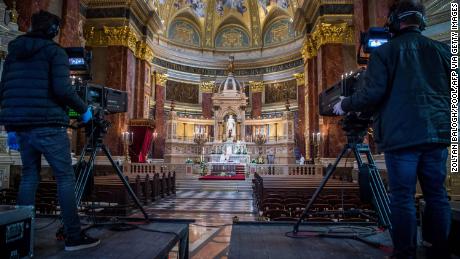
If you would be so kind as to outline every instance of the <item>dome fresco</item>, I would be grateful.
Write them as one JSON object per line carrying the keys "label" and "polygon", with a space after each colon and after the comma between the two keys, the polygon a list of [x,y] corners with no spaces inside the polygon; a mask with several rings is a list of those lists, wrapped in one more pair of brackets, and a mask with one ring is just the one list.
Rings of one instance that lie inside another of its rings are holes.
{"label": "dome fresco", "polygon": [[237,50],[270,47],[291,42],[299,37],[293,30],[292,22],[294,15],[294,11],[298,4],[296,0],[155,0],[154,4],[165,29],[160,33],[171,42],[183,46],[189,46],[195,48],[200,48],[226,50]]}

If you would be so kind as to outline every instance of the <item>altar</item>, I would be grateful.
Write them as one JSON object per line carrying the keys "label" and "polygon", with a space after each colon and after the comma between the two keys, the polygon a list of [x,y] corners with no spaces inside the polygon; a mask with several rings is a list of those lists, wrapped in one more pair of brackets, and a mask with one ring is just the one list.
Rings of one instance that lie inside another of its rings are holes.
{"label": "altar", "polygon": [[167,136],[165,142],[165,163],[181,163],[192,160],[200,164],[204,161],[207,165],[203,165],[201,174],[222,174],[229,175],[240,172],[244,174],[246,168],[251,161],[260,160],[270,155],[273,163],[286,164],[295,162],[294,117],[288,110],[264,118],[258,117],[251,117],[247,111],[248,97],[245,90],[246,86],[235,78],[234,72],[233,57],[231,57],[227,77],[212,83],[211,99],[213,112],[211,117],[206,118],[201,116],[195,117],[173,110],[169,113],[166,125]]}

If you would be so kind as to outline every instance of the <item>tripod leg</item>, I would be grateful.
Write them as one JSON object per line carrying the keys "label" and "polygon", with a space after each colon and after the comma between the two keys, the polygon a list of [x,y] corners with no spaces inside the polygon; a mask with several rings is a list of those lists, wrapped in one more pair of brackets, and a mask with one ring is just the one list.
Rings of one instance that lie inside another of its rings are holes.
{"label": "tripod leg", "polygon": [[88,180],[91,176],[93,172],[94,162],[96,158],[97,150],[98,149],[94,148],[91,153],[90,158],[88,161],[88,163],[81,174],[81,177],[79,177],[78,185],[76,185],[76,200],[77,208],[80,204],[87,185]]}
{"label": "tripod leg", "polygon": [[323,178],[319,186],[315,191],[312,197],[307,204],[305,209],[301,216],[295,225],[294,228],[293,232],[297,234],[299,226],[300,225],[302,220],[307,216],[310,209],[313,204],[316,200],[322,190],[334,172],[339,163],[341,159],[345,154],[349,148],[347,144],[343,149],[338,157],[332,166],[330,165],[328,166],[326,174]]}
{"label": "tripod leg", "polygon": [[[390,212],[389,203],[389,199],[378,170],[371,153],[367,145],[365,146],[354,146],[353,149],[354,154],[358,163],[359,170],[365,169],[362,173],[364,172],[368,174],[369,183],[370,189],[372,193],[372,200],[378,216],[380,225],[391,230]],[[364,163],[361,158],[361,153],[365,154],[369,163],[367,164]]]}
{"label": "tripod leg", "polygon": [[124,177],[123,173],[113,159],[109,151],[105,145],[102,145],[102,149],[105,154],[116,171],[119,177],[123,183],[129,194],[139,209],[140,209],[146,220],[150,220],[148,215],[141,204],[136,195],[130,186],[129,183]]}

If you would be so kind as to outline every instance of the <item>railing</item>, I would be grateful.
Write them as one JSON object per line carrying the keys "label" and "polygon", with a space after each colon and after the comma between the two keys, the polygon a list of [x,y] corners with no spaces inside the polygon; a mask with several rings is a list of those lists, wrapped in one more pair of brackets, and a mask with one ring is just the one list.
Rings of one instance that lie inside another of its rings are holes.
{"label": "railing", "polygon": [[[287,137],[289,136],[271,136],[267,138],[267,143],[285,142],[291,139]],[[255,137],[253,136],[246,136],[245,139],[246,142],[253,143],[255,142]]]}
{"label": "railing", "polygon": [[[264,177],[298,177],[321,178],[323,177],[323,168],[321,165],[317,165],[277,164],[249,164],[247,173],[253,175],[256,173]],[[151,163],[153,164],[145,163],[127,163],[124,167],[124,172],[127,174],[140,174],[140,175],[175,171],[178,176],[191,175],[200,173],[200,164],[181,164]]]}
{"label": "railing", "polygon": [[166,164],[160,163],[162,164],[152,163],[153,164],[147,163],[125,163],[124,169],[124,173],[131,174],[149,174],[167,172],[171,172],[175,171],[177,175],[178,174],[183,174],[186,170],[186,164]]}
{"label": "railing", "polygon": [[298,176],[316,178],[323,178],[323,167],[320,165],[309,165],[311,164],[306,165],[288,164],[283,165],[279,164],[275,164],[271,165],[267,164],[249,164],[249,170],[251,174],[257,173],[261,176],[266,177],[290,177],[290,176],[294,177]]}

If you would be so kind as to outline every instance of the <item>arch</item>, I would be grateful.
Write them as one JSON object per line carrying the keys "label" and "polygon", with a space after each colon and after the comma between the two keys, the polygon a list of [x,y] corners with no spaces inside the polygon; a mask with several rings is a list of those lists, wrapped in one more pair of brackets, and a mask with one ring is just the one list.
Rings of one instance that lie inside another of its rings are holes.
{"label": "arch", "polygon": [[182,17],[178,18],[176,17],[170,24],[168,30],[168,39],[169,39],[177,43],[188,45],[196,47],[201,47],[201,37],[200,33],[199,28],[188,19]]}
{"label": "arch", "polygon": [[292,18],[286,10],[276,6],[272,8],[265,18],[264,21],[262,28],[262,32],[264,35],[266,31],[269,25],[270,25],[277,20],[282,19],[290,19]]}
{"label": "arch", "polygon": [[[229,14],[228,16],[223,19],[217,27],[216,30],[216,32],[220,31],[222,28],[230,25],[234,25],[242,27],[245,31],[249,31],[249,30],[246,23],[240,18],[237,17],[233,14]],[[217,33],[216,34],[217,36]]]}
{"label": "arch", "polygon": [[289,18],[281,18],[275,20],[267,25],[263,34],[263,38],[264,46],[276,45],[290,41],[295,38],[296,34],[291,22]]}
{"label": "arch", "polygon": [[250,47],[251,43],[251,39],[247,30],[246,31],[243,27],[232,24],[227,26],[222,27],[216,34],[214,43],[216,48],[225,49],[239,49],[246,48]]}
{"label": "arch", "polygon": [[[186,19],[190,21],[194,24],[199,28],[201,28],[199,20],[197,16],[190,7],[186,6],[188,7],[183,7],[183,8],[174,13],[173,17],[170,20],[171,22],[176,19],[182,18]],[[172,6],[171,8],[173,8]]]}

